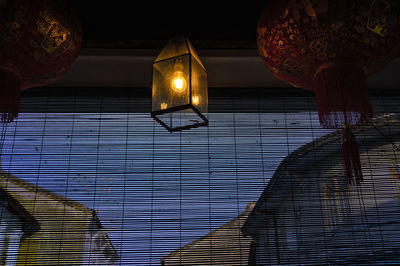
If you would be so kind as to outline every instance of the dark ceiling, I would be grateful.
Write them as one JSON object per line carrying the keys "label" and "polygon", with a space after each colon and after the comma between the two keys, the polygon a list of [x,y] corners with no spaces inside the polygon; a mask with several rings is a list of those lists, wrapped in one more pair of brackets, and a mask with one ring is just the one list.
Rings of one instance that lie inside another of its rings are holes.
{"label": "dark ceiling", "polygon": [[199,48],[256,48],[255,42],[257,19],[268,1],[220,1],[216,0],[212,2],[202,1],[148,1],[122,0],[106,1],[72,0],[71,1],[81,20],[84,32],[84,47],[159,48],[170,38],[184,33]]}

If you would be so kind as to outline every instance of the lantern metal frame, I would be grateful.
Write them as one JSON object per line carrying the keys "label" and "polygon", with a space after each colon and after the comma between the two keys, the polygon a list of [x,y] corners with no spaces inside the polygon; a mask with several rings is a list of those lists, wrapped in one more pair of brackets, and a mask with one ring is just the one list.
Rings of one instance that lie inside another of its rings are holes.
{"label": "lantern metal frame", "polygon": [[[170,132],[175,132],[193,128],[196,128],[202,126],[208,126],[209,122],[206,116],[205,116],[199,111],[198,111],[196,107],[194,107],[192,103],[184,105],[178,106],[177,106],[161,110],[151,112],[151,117],[156,120],[159,124],[165,128]],[[201,118],[203,122],[201,122],[194,124],[184,126],[176,127],[170,127],[165,123],[156,116],[158,116],[164,114],[171,113],[179,111],[186,110],[187,109],[191,109]]]}
{"label": "lantern metal frame", "polygon": [[[207,77],[207,72],[205,68],[199,59],[197,53],[196,56],[192,53],[195,53],[193,47],[185,35],[184,35],[173,38],[184,38],[185,44],[187,48],[187,53],[181,54],[162,60],[157,61],[157,57],[153,60],[152,69],[152,90],[154,90],[154,65],[161,62],[171,60],[176,60],[184,55],[189,57],[188,63],[189,73],[190,82],[188,82],[187,88],[189,92],[189,103],[158,110],[152,111],[150,116],[162,126],[170,132],[175,132],[203,126],[208,126],[209,122],[208,118],[200,112],[193,102],[192,95],[192,77],[193,73],[192,64],[192,58],[197,61]],[[159,115],[170,114],[184,110],[192,110],[201,120],[199,122],[182,126],[172,127],[170,126],[159,118]],[[206,86],[206,91],[207,101],[208,103],[208,86]],[[173,90],[170,87],[169,90]],[[151,103],[154,104],[154,102]]]}

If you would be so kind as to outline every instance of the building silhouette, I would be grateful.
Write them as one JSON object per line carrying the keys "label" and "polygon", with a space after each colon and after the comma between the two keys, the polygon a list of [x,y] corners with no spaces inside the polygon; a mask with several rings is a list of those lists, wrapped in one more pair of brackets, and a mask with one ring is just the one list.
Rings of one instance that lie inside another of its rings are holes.
{"label": "building silhouette", "polygon": [[0,256],[0,265],[115,265],[118,260],[118,255],[101,224],[96,212],[81,203],[67,198],[20,179],[0,169]]}

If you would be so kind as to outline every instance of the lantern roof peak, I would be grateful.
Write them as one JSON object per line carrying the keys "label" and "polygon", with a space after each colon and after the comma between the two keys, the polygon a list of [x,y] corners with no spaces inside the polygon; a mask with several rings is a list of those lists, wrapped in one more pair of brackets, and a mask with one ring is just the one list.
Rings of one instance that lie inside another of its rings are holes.
{"label": "lantern roof peak", "polygon": [[203,64],[200,59],[192,44],[189,40],[186,35],[179,35],[168,40],[166,44],[154,61],[154,63],[177,57],[186,55],[190,55],[193,56],[196,61],[200,64],[203,69],[205,69]]}

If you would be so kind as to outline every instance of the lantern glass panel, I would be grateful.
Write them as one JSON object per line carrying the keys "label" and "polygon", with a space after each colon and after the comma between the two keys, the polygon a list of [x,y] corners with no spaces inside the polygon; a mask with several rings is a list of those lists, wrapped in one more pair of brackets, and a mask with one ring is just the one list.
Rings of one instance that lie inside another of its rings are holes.
{"label": "lantern glass panel", "polygon": [[192,55],[197,62],[199,64],[200,64],[203,69],[205,69],[205,68],[200,59],[198,55],[190,41],[187,41],[187,46],[188,44],[190,54]]}
{"label": "lantern glass panel", "polygon": [[207,74],[204,68],[200,62],[195,58],[197,57],[192,56],[191,59],[192,76],[191,80],[192,84],[191,97],[191,104],[200,112],[204,114],[208,112],[208,102],[207,79]]}
{"label": "lantern glass panel", "polygon": [[190,84],[189,61],[189,54],[162,61],[153,64],[153,85],[152,96],[153,102],[152,107],[152,111],[168,109],[177,106],[186,105],[190,103]]}
{"label": "lantern glass panel", "polygon": [[189,54],[189,48],[184,38],[182,37],[177,37],[169,40],[155,60],[154,63],[160,62],[161,61],[166,60],[182,55]]}

